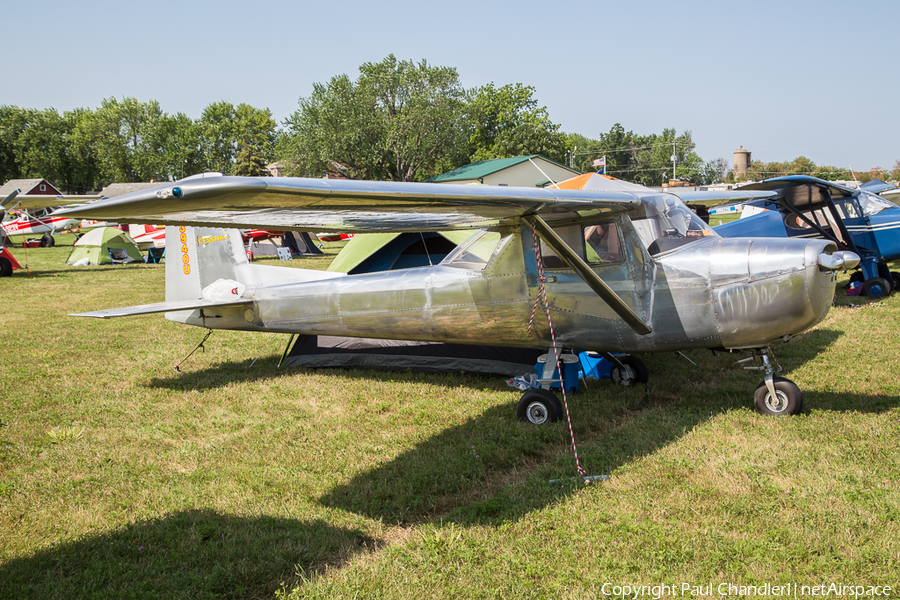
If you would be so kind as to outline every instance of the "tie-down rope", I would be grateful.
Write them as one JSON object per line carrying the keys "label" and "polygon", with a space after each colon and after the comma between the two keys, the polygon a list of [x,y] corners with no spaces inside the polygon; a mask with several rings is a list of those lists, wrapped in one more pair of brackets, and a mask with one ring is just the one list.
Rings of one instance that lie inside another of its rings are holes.
{"label": "tie-down rope", "polygon": [[528,333],[532,332],[537,307],[540,300],[544,304],[550,332],[556,368],[560,378],[560,386],[570,434],[577,472],[579,476],[585,476],[587,472],[580,466],[571,418],[567,400],[563,370],[560,363],[555,334],[551,318],[550,307],[545,288],[545,277],[538,236],[533,226],[532,228],[535,256],[539,281],[539,290],[533,306],[531,315],[528,325]]}

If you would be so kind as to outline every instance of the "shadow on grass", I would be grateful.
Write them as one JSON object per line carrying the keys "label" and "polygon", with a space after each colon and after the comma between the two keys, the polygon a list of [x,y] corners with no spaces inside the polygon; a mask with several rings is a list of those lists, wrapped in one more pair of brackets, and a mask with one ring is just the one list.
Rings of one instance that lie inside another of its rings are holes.
{"label": "shadow on grass", "polygon": [[[578,487],[567,425],[563,422],[538,428],[517,421],[514,408],[521,393],[510,391],[510,404],[490,408],[462,425],[449,427],[383,465],[358,475],[320,497],[319,502],[398,526],[446,519],[462,522],[499,523],[514,519],[572,493]],[[744,353],[719,355],[699,351],[690,353],[692,362],[671,354],[645,356],[652,375],[649,387],[620,388],[608,381],[592,382],[589,388],[569,398],[581,464],[589,475],[609,475],[638,458],[655,452],[719,413],[751,406],[753,390],[762,380],[762,372],[744,372],[734,364]],[[205,389],[229,383],[288,376],[301,372],[328,373],[338,378],[376,381],[427,381],[432,384],[481,389],[506,386],[500,379],[455,373],[439,375],[374,371],[278,369],[272,363],[248,368],[250,360],[152,380],[150,385],[176,389]],[[776,349],[779,360],[788,370],[784,375],[820,354],[838,339],[842,332],[822,328]],[[845,394],[808,394],[805,406],[838,410],[884,410],[898,403],[895,398],[871,398],[864,401]]]}
{"label": "shadow on grass", "polygon": [[[576,477],[575,463],[566,422],[537,427],[515,421],[515,404],[490,409],[465,424],[448,428],[384,465],[359,475],[322,496],[319,502],[394,524],[414,524],[444,519],[465,523],[499,523],[512,520],[570,494],[583,485]],[[740,354],[715,356],[694,352],[694,364],[670,354],[646,356],[651,375],[649,387],[620,388],[608,381],[592,382],[590,389],[570,397],[570,406],[581,465],[589,475],[611,475],[640,456],[650,455],[719,413],[752,405],[752,393],[763,373],[743,373],[733,365]],[[840,337],[839,331],[823,330],[799,340],[782,361],[793,369],[818,354]]]}
{"label": "shadow on grass", "polygon": [[0,565],[0,598],[192,598],[257,597],[273,595],[282,585],[296,585],[303,575],[322,567],[348,561],[355,553],[378,546],[376,542],[357,531],[337,528],[320,521],[307,522],[262,516],[249,518],[224,515],[209,510],[188,510],[150,521],[137,522],[115,532],[88,536]]}
{"label": "shadow on grass", "polygon": [[502,378],[461,372],[429,374],[407,371],[351,370],[342,368],[317,369],[302,367],[276,367],[280,355],[262,356],[254,365],[253,359],[223,362],[208,368],[192,370],[189,358],[181,367],[181,372],[174,373],[170,365],[166,365],[167,376],[152,378],[148,383],[149,387],[179,390],[200,390],[213,389],[227,384],[251,382],[305,374],[327,375],[332,377],[350,380],[364,380],[376,382],[417,382],[426,381],[432,384],[479,389],[505,387],[505,382]]}

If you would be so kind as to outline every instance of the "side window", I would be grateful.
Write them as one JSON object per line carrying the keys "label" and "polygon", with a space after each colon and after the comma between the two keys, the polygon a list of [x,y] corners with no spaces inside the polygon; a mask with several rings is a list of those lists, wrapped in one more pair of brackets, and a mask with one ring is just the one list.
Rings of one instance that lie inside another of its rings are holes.
{"label": "side window", "polygon": [[[596,265],[619,263],[624,262],[624,254],[617,224],[613,221],[596,225],[573,225],[557,227],[553,229],[573,251],[589,264]],[[541,254],[545,269],[569,269],[566,263],[551,249],[541,240]]]}
{"label": "side window", "polygon": [[859,216],[856,209],[855,205],[850,201],[848,201],[838,205],[843,207],[843,209],[846,213],[846,218],[858,218]]}
{"label": "side window", "polygon": [[501,242],[501,234],[497,232],[481,231],[471,236],[455,249],[442,261],[442,265],[451,267],[475,270],[483,270]]}
{"label": "side window", "polygon": [[589,264],[618,263],[625,261],[618,230],[617,223],[610,222],[597,225],[585,226],[583,230],[585,245],[585,259]]}

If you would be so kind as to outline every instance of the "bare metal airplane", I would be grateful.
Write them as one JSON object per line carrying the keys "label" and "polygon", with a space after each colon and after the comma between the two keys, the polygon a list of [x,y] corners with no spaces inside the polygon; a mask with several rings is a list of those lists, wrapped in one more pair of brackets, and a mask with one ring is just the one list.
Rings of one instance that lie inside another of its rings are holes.
{"label": "bare metal airplane", "polygon": [[[750,352],[765,376],[753,395],[756,409],[768,415],[796,414],[802,408],[802,393],[793,382],[775,375],[768,345],[806,331],[826,316],[834,298],[836,270],[855,267],[859,257],[825,240],[722,238],[695,216],[676,196],[636,186],[616,191],[595,188],[590,175],[547,189],[290,178],[219,177],[190,179],[65,210],[65,214],[87,218],[167,225],[166,302],[79,314],[103,318],[162,312],[172,321],[210,328],[529,347],[548,347],[598,351],[609,357],[626,378],[635,376],[626,362],[608,353],[670,352],[702,348]],[[248,261],[237,229],[250,228],[327,232],[408,232],[469,229],[474,233],[438,265],[402,270],[354,275],[253,264]],[[526,391],[519,404],[519,418],[536,423],[557,420],[563,415],[559,400],[546,389]],[[533,316],[543,289],[546,293],[550,319]],[[772,192],[742,193],[722,192],[732,200],[764,197]]]}

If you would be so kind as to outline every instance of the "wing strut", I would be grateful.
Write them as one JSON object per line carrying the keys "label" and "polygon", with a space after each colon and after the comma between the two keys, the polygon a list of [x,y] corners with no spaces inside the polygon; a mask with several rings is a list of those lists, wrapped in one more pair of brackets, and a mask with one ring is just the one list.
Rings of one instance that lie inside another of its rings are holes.
{"label": "wing strut", "polygon": [[632,310],[581,258],[537,215],[530,215],[522,218],[534,228],[540,238],[570,267],[576,272],[583,281],[639,335],[646,335],[652,333],[652,329],[637,316]]}

